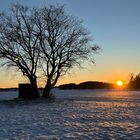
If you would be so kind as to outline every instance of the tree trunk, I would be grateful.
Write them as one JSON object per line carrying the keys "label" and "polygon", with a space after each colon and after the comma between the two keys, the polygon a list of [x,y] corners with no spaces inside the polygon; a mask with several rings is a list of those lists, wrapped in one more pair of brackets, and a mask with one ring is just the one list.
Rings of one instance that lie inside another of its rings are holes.
{"label": "tree trunk", "polygon": [[50,92],[52,88],[52,86],[50,82],[47,82],[47,83],[44,89],[43,93],[43,97],[48,98],[50,98]]}
{"label": "tree trunk", "polygon": [[33,76],[29,77],[30,82],[33,89],[34,94],[33,92],[33,98],[39,98],[40,97],[38,89],[37,84],[36,76],[32,77]]}

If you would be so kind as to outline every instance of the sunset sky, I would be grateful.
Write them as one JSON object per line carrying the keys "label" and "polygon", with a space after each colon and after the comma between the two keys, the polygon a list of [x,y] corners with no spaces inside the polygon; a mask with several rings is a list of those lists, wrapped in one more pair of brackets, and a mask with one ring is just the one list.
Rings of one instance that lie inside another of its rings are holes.
{"label": "sunset sky", "polygon": [[[82,20],[85,26],[91,33],[91,35],[94,39],[92,44],[98,44],[102,49],[101,53],[95,55],[95,65],[84,64],[85,69],[80,69],[76,68],[71,71],[71,73],[62,78],[58,81],[58,85],[66,83],[79,83],[85,81],[100,81],[109,82],[113,83],[120,79],[127,83],[129,79],[129,75],[132,73],[136,74],[140,72],[140,0],[15,0],[0,0],[0,8],[1,10],[9,8],[11,2],[16,2],[16,1],[20,2],[29,6],[41,6],[51,4],[64,4],[67,12],[72,15]],[[17,87],[19,82],[25,82],[26,80],[21,78],[20,73],[11,72],[3,68],[0,68],[0,87]]]}

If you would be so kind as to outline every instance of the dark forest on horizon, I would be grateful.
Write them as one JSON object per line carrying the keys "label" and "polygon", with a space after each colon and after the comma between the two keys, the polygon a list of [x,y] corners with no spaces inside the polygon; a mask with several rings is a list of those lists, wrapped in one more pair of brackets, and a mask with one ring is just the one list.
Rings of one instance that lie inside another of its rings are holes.
{"label": "dark forest on horizon", "polygon": [[67,84],[63,84],[57,87],[60,89],[112,89],[113,88],[113,84],[103,82],[93,81],[85,81],[87,82],[83,82],[79,84],[71,83]]}
{"label": "dark forest on horizon", "polygon": [[[105,82],[93,81],[85,81],[87,82],[83,82],[79,84],[72,83],[66,84],[65,84],[58,86],[60,89],[113,89],[115,88],[115,84]],[[127,85],[120,87],[120,89],[125,89],[136,90],[140,90],[140,73],[136,75],[133,74],[133,76],[132,74],[129,81]]]}

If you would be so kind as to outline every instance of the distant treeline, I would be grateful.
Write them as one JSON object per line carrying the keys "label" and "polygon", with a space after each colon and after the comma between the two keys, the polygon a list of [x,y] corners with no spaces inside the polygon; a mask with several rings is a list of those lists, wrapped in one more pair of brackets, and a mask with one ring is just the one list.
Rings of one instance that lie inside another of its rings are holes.
{"label": "distant treeline", "polygon": [[134,89],[139,90],[140,90],[140,73],[136,75],[137,76],[132,75],[129,82],[128,87],[130,89],[136,90]]}
{"label": "distant treeline", "polygon": [[113,85],[109,83],[102,82],[92,81],[87,81],[89,82],[85,82],[78,84],[73,83],[67,84],[65,84],[58,86],[60,89],[112,89],[113,87]]}
{"label": "distant treeline", "polygon": [[17,88],[0,88],[0,91],[17,91],[19,89]]}
{"label": "distant treeline", "polygon": [[[55,88],[64,89],[113,89],[114,87],[114,85],[110,83],[103,82],[93,81],[86,81],[88,82],[83,82],[79,84],[72,83],[68,84],[64,84],[57,87]],[[128,84],[125,88],[126,89],[136,90],[140,90],[140,73],[136,75],[134,75],[136,76],[132,75]],[[19,89],[17,88],[0,88],[0,91],[16,91]],[[40,91],[44,90],[42,89],[44,88],[39,88]]]}

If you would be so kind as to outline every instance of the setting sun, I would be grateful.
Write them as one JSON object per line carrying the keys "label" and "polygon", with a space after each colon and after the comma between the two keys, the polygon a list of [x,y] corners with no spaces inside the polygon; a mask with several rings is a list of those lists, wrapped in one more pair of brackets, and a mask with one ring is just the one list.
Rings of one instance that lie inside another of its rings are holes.
{"label": "setting sun", "polygon": [[120,80],[119,80],[116,82],[117,86],[123,86],[123,82]]}

